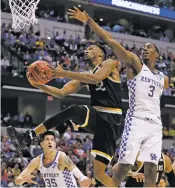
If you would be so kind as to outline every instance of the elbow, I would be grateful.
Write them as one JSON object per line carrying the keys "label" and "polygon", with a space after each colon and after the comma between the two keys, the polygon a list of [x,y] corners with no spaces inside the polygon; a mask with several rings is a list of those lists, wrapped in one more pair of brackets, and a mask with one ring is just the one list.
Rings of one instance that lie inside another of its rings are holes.
{"label": "elbow", "polygon": [[55,97],[61,99],[65,97],[67,95],[62,94],[58,94],[56,95],[55,96]]}
{"label": "elbow", "polygon": [[55,97],[61,99],[65,97],[66,95],[63,91],[61,92],[57,93],[56,92]]}

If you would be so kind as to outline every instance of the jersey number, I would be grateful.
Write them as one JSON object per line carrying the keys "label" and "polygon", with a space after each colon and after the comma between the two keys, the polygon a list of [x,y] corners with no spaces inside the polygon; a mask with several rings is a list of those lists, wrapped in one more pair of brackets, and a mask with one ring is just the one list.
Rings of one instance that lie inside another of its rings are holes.
{"label": "jersey number", "polygon": [[152,86],[148,87],[150,88],[150,92],[148,94],[149,97],[153,97],[155,89],[155,86],[150,85]]}
{"label": "jersey number", "polygon": [[57,183],[56,183],[55,179],[45,179],[46,185],[48,187],[58,187]]}
{"label": "jersey number", "polygon": [[102,80],[98,85],[97,84],[95,90],[97,91],[101,90],[102,91],[106,91],[106,89]]}

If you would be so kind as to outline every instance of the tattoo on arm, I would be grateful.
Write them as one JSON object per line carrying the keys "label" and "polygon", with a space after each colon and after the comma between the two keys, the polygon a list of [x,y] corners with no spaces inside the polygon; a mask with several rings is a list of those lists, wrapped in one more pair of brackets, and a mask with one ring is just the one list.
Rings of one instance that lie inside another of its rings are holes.
{"label": "tattoo on arm", "polygon": [[67,167],[71,167],[75,165],[74,164],[71,159],[67,156],[65,156],[64,161],[64,162]]}

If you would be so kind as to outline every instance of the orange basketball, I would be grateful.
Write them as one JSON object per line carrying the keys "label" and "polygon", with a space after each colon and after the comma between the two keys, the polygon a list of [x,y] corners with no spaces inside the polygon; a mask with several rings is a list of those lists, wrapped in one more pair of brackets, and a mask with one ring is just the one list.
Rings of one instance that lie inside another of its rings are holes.
{"label": "orange basketball", "polygon": [[52,79],[51,75],[48,70],[51,69],[46,65],[50,65],[47,62],[43,61],[37,61],[33,63],[27,68],[28,74],[28,76],[32,78],[35,83],[35,84],[39,85],[43,85],[50,81],[51,77]]}

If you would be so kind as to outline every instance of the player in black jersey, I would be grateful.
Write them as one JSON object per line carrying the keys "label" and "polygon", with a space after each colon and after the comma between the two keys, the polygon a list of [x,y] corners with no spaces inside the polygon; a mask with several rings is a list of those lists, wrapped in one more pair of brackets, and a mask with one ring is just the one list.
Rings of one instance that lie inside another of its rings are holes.
{"label": "player in black jersey", "polygon": [[8,134],[13,141],[14,145],[15,143],[17,147],[22,147],[26,143],[30,143],[31,139],[47,130],[52,128],[56,126],[62,125],[66,120],[71,120],[80,126],[80,128],[85,128],[89,132],[94,134],[92,154],[95,156],[94,165],[94,173],[96,178],[103,184],[108,187],[113,187],[114,185],[112,180],[105,172],[106,166],[111,160],[115,152],[116,141],[121,135],[123,126],[122,107],[119,70],[116,67],[116,62],[111,59],[105,60],[105,56],[104,49],[100,46],[94,45],[90,45],[85,51],[85,59],[89,61],[92,69],[92,73],[80,73],[68,71],[63,70],[60,66],[55,69],[50,66],[52,77],[66,77],[74,80],[69,82],[61,89],[57,89],[57,88],[45,85],[41,86],[37,86],[31,78],[29,78],[30,83],[34,86],[40,89],[49,94],[60,98],[76,92],[84,86],[88,86],[90,92],[91,98],[91,106],[81,105],[73,105],[56,114],[45,121],[33,130],[22,133],[17,132],[13,127],[8,127],[7,130]]}
{"label": "player in black jersey", "polygon": [[[173,171],[171,160],[166,154],[165,156],[162,152],[161,156],[161,160],[160,158],[158,165],[157,166],[157,170],[156,185],[158,185],[163,174],[164,172],[167,177],[169,184],[171,187],[175,187],[175,175]],[[144,185],[144,166],[143,162],[141,162],[137,160],[135,164],[129,172],[128,175],[128,179],[127,179],[125,187],[143,187]]]}

